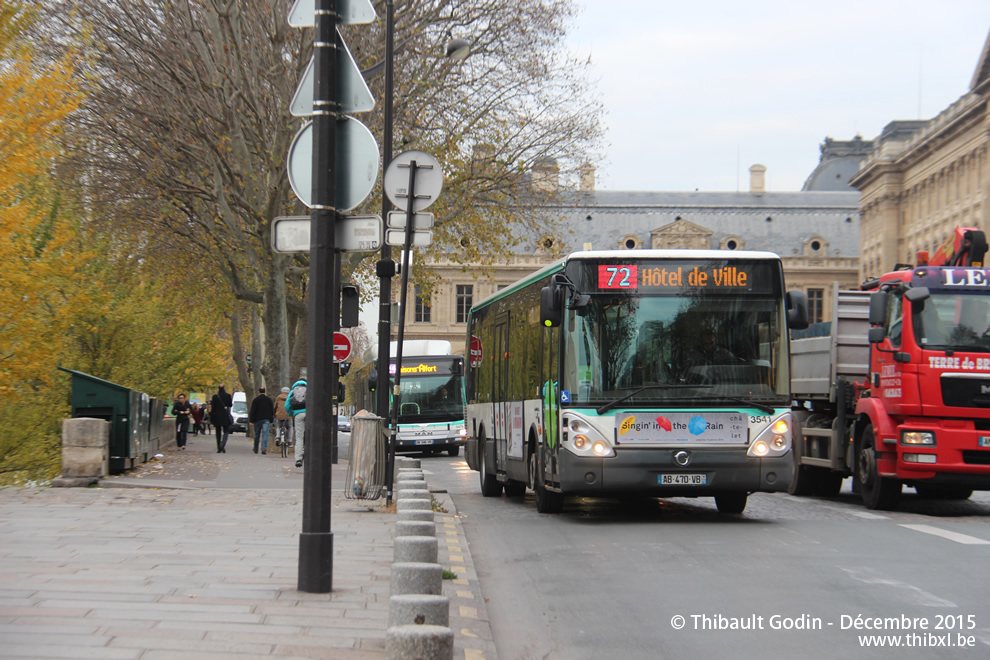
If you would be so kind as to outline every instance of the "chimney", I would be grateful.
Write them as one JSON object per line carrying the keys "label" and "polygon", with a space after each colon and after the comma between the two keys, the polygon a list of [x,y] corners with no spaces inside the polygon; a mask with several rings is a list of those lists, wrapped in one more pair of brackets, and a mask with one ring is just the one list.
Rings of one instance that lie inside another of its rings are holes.
{"label": "chimney", "polygon": [[750,192],[754,194],[762,194],[766,192],[765,174],[767,170],[767,167],[761,164],[754,164],[749,168],[750,176]]}
{"label": "chimney", "polygon": [[584,163],[580,168],[580,186],[579,188],[581,192],[591,192],[595,190],[595,181],[596,167],[591,163]]}
{"label": "chimney", "polygon": [[559,167],[555,158],[545,158],[533,163],[531,185],[533,190],[548,193],[555,193],[558,191],[559,179]]}

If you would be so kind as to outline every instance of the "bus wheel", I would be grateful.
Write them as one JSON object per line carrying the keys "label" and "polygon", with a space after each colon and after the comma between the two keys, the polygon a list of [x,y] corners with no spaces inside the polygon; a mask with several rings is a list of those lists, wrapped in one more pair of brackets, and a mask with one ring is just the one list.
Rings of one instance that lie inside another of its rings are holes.
{"label": "bus wheel", "polygon": [[478,446],[479,454],[479,463],[481,490],[483,497],[497,497],[501,495],[502,491],[502,484],[491,474],[488,471],[485,453],[485,444],[483,438],[479,438]]}
{"label": "bus wheel", "polygon": [[872,428],[866,427],[861,434],[857,454],[856,477],[859,481],[862,498],[867,509],[892,510],[897,507],[902,488],[901,481],[879,476],[876,457],[876,443]]}
{"label": "bus wheel", "polygon": [[748,493],[744,491],[729,491],[727,492],[717,493],[714,497],[718,512],[724,514],[738,514],[742,513],[746,506],[748,498]]}
{"label": "bus wheel", "polygon": [[454,446],[447,449],[448,456],[453,457],[457,457],[459,454],[459,446]]}
{"label": "bus wheel", "polygon": [[540,513],[559,513],[563,507],[563,495],[557,492],[549,491],[545,488],[539,463],[537,457],[537,452],[530,453],[530,476],[536,496],[537,511]]}

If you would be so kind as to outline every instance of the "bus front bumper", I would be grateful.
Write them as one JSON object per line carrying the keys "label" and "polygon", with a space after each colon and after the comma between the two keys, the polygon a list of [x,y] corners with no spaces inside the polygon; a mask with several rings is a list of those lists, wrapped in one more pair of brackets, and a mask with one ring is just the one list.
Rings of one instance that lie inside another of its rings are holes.
{"label": "bus front bumper", "polygon": [[[760,458],[746,456],[740,449],[723,450],[717,449],[651,448],[647,449],[624,449],[617,451],[616,456],[607,458],[579,457],[565,450],[560,451],[560,484],[562,492],[583,495],[605,495],[615,493],[637,493],[655,497],[674,496],[708,495],[722,491],[773,492],[787,490],[793,476],[793,458],[790,453],[780,457]],[[682,450],[688,453],[687,465],[680,465],[673,456]]]}

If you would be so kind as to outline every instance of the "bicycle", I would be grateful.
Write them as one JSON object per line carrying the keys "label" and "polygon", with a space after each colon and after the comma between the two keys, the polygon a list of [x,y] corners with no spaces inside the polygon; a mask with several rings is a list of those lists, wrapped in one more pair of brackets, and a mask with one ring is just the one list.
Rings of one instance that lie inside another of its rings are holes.
{"label": "bicycle", "polygon": [[288,424],[284,421],[279,421],[276,437],[276,445],[280,446],[282,458],[287,458],[289,454],[289,450],[291,443],[289,440],[289,433]]}

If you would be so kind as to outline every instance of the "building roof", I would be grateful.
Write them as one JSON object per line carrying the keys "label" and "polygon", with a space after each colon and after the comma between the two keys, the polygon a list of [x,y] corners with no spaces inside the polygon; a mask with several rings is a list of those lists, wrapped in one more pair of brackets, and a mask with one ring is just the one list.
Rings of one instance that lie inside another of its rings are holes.
{"label": "building roof", "polygon": [[[552,236],[565,253],[581,249],[589,242],[594,250],[621,248],[626,237],[636,237],[642,247],[651,247],[653,234],[680,221],[683,230],[696,234],[710,232],[707,248],[724,249],[726,241],[735,240],[736,249],[773,251],[783,257],[808,254],[805,247],[814,238],[823,238],[828,249],[815,255],[856,258],[859,253],[859,192],[800,191],[794,192],[704,192],[584,191],[561,194],[557,203],[551,203],[546,210],[556,218]],[[532,252],[544,236],[533,235],[518,250],[523,253]]]}

